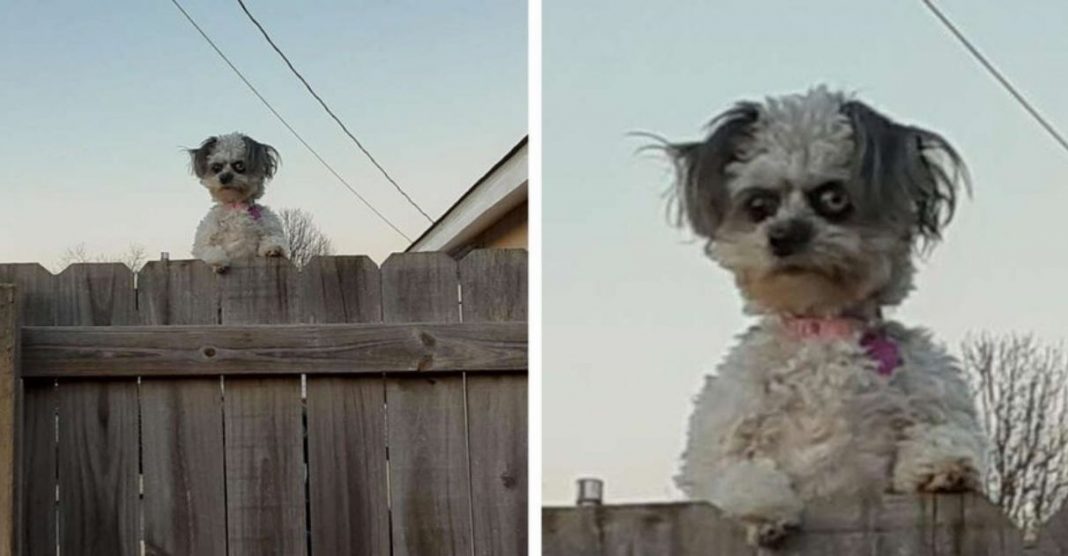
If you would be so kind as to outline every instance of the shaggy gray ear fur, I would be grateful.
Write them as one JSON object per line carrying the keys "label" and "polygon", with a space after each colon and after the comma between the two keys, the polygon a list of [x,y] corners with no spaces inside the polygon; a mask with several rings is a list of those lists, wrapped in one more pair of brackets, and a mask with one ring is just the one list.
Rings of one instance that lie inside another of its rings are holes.
{"label": "shaggy gray ear fur", "polygon": [[736,159],[739,146],[751,135],[751,129],[759,116],[759,108],[757,104],[742,102],[714,118],[708,125],[709,133],[703,141],[684,143],[668,143],[662,147],[674,163],[676,178],[673,197],[678,213],[679,223],[686,222],[696,234],[711,239],[723,218],[729,202],[729,193],[726,182],[725,167]]}
{"label": "shaggy gray ear fur", "polygon": [[245,146],[246,164],[249,172],[255,175],[261,175],[268,179],[272,178],[275,173],[280,162],[280,158],[276,150],[272,146],[258,142],[247,136],[242,136]]}
{"label": "shaggy gray ear fur", "polygon": [[941,238],[942,231],[952,218],[956,204],[956,197],[959,184],[969,187],[968,173],[963,161],[954,148],[939,134],[920,128],[896,123],[860,101],[850,101],[843,104],[841,111],[850,121],[854,134],[856,171],[866,190],[863,194],[871,196],[870,204],[885,215],[906,222],[913,234],[921,239],[924,247],[931,246]]}
{"label": "shaggy gray ear fur", "polygon": [[207,171],[207,158],[215,147],[218,141],[218,137],[212,136],[202,142],[198,148],[194,149],[186,149],[191,159],[191,169],[194,175],[199,178],[203,178]]}

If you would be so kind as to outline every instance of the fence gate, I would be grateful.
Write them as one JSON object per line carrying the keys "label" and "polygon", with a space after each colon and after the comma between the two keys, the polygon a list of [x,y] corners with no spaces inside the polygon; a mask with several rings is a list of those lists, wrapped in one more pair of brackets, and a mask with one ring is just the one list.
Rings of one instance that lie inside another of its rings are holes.
{"label": "fence gate", "polygon": [[457,261],[442,253],[394,254],[379,267],[367,257],[321,257],[299,271],[286,260],[258,259],[239,264],[220,277],[199,261],[149,262],[136,276],[120,264],[76,264],[53,276],[38,265],[0,265],[0,282],[16,285],[0,291],[0,441],[8,430],[17,440],[0,442],[0,505],[16,508],[15,519],[0,519],[1,556],[14,543],[14,554],[157,555],[415,555],[526,554],[527,509],[527,257],[523,250],[480,250]]}

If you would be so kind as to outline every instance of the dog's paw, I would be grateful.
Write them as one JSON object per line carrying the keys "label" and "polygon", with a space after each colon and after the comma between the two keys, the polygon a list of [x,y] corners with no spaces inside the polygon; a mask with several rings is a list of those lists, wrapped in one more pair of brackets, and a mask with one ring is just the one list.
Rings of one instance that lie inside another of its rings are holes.
{"label": "dog's paw", "polygon": [[790,533],[798,528],[798,524],[785,521],[773,521],[769,522],[760,522],[750,523],[746,525],[747,540],[749,544],[755,547],[770,548],[772,549],[780,546]]}
{"label": "dog's paw", "polygon": [[924,472],[917,475],[916,480],[916,490],[923,492],[955,492],[976,491],[980,490],[980,475],[977,469],[964,460],[955,460],[932,466]]}
{"label": "dog's paw", "polygon": [[285,250],[283,247],[276,245],[268,245],[270,246],[265,246],[260,249],[260,255],[267,257],[282,257],[286,256]]}

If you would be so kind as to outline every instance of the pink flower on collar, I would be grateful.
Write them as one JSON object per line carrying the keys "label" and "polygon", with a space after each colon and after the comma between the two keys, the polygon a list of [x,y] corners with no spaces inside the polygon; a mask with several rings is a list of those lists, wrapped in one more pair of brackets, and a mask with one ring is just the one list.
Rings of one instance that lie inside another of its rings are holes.
{"label": "pink flower on collar", "polygon": [[243,202],[227,203],[225,206],[231,210],[238,210],[247,212],[253,220],[259,220],[262,215],[262,210],[260,206],[256,204],[248,204]]}
{"label": "pink flower on collar", "polygon": [[856,338],[860,346],[864,348],[869,358],[877,364],[876,371],[880,376],[890,376],[902,363],[899,345],[883,331],[868,327],[866,323],[857,319],[843,318],[785,317],[782,321],[790,336],[799,341],[809,341],[852,340]]}

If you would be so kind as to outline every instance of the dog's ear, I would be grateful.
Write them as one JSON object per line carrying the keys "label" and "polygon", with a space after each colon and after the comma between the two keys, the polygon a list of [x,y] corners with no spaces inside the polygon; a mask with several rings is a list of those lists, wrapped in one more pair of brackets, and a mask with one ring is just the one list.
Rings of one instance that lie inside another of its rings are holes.
{"label": "dog's ear", "polygon": [[268,179],[272,178],[275,173],[280,162],[280,158],[276,150],[272,146],[258,142],[247,136],[242,136],[245,148],[246,163],[249,173],[263,176]]}
{"label": "dog's ear", "polygon": [[711,239],[722,221],[729,204],[729,191],[727,184],[726,166],[737,159],[738,150],[751,135],[753,126],[759,118],[759,106],[753,103],[740,103],[714,118],[708,125],[708,135],[703,141],[684,143],[668,143],[662,147],[674,163],[676,177],[673,198],[677,212],[679,224],[687,223],[696,234]]}
{"label": "dog's ear", "polygon": [[903,220],[909,224],[912,232],[921,239],[925,247],[931,246],[941,238],[942,231],[952,218],[955,209],[958,189],[962,184],[966,189],[970,187],[967,169],[958,152],[939,134],[917,127],[897,124],[860,101],[850,101],[843,104],[841,111],[850,121],[854,134],[856,175],[870,190],[864,193],[872,196],[871,202],[889,216]]}
{"label": "dog's ear", "polygon": [[208,167],[207,158],[214,149],[218,141],[218,137],[212,136],[202,142],[198,148],[194,149],[186,149],[191,159],[191,169],[194,175],[199,178],[203,178],[207,173]]}

